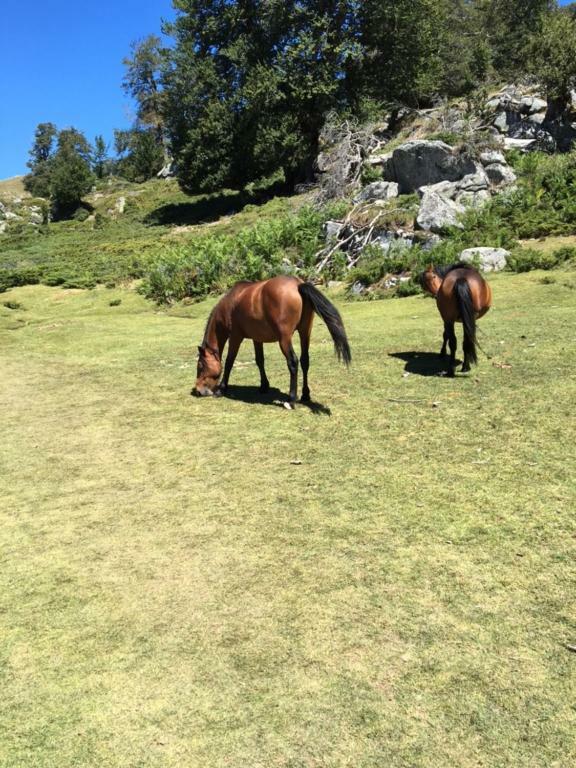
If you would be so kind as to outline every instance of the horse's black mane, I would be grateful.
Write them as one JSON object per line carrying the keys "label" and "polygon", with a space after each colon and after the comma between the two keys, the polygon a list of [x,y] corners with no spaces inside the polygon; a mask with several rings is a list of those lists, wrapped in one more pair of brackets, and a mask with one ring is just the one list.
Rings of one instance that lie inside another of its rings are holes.
{"label": "horse's black mane", "polygon": [[442,266],[434,267],[434,271],[440,278],[445,278],[447,274],[456,269],[465,268],[470,269],[474,269],[474,267],[467,263],[463,262],[458,262],[448,266]]}
{"label": "horse's black mane", "polygon": [[201,345],[200,345],[202,349],[205,349],[207,345],[207,337],[209,328],[214,314],[217,306],[216,304],[211,311],[208,317],[204,332],[203,339]]}
{"label": "horse's black mane", "polygon": [[[218,301],[217,303],[213,308],[210,313],[207,320],[201,345],[200,345],[202,349],[205,349],[207,345],[207,337],[209,328],[214,315],[219,303]],[[235,289],[237,286],[251,284],[257,281],[243,280],[234,284],[228,293]]]}

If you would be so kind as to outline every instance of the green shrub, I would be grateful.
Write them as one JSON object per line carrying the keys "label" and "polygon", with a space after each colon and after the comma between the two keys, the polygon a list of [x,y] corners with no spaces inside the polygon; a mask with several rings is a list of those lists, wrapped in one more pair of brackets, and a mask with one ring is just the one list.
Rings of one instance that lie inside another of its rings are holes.
{"label": "green shrub", "polygon": [[311,208],[304,208],[294,215],[284,216],[276,220],[261,222],[234,235],[224,236],[207,235],[196,239],[187,245],[163,247],[153,258],[141,288],[144,295],[160,303],[177,301],[187,297],[198,298],[213,292],[221,292],[238,280],[260,280],[280,274],[299,274],[305,276],[311,273],[315,265],[315,256],[322,243],[322,226],[327,214]]}
{"label": "green shrub", "polygon": [[576,248],[567,246],[551,252],[545,252],[531,248],[518,247],[513,250],[507,264],[507,268],[511,271],[516,272],[524,272],[538,269],[543,270],[550,270],[565,265],[570,262],[576,262]]}
{"label": "green shrub", "polygon": [[365,186],[371,183],[382,180],[382,170],[380,167],[365,163],[362,168],[361,177],[361,184]]}

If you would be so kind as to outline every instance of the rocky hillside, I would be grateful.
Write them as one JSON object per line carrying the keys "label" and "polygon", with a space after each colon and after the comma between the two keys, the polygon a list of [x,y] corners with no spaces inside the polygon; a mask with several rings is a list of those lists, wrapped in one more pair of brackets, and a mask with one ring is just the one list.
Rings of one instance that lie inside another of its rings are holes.
{"label": "rocky hillside", "polygon": [[[398,111],[361,128],[332,118],[325,128],[316,184],[291,197],[280,197],[275,185],[191,197],[182,193],[174,179],[158,179],[139,185],[112,178],[100,181],[71,221],[49,222],[48,201],[29,198],[0,184],[0,289],[32,281],[78,288],[143,279],[144,291],[161,302],[222,290],[236,279],[257,279],[281,272],[327,281],[346,281],[359,295],[374,286],[418,290],[410,275],[430,261],[445,263],[461,258],[479,264],[484,270],[545,268],[574,259],[564,240],[556,242],[554,254],[541,254],[536,238],[551,235],[563,238],[576,234],[576,213],[572,204],[576,173],[576,154],[560,152],[570,137],[572,111],[558,116],[534,88],[507,87],[475,104],[453,101],[425,111]],[[530,252],[521,242],[530,239]]]}

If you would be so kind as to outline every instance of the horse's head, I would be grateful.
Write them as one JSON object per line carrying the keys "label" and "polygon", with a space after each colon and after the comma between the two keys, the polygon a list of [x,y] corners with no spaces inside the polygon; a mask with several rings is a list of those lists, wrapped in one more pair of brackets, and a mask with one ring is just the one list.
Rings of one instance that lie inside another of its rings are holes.
{"label": "horse's head", "polygon": [[198,348],[199,354],[197,368],[197,378],[193,394],[200,396],[207,396],[214,395],[222,369],[219,351],[204,344]]}
{"label": "horse's head", "polygon": [[443,280],[434,269],[433,265],[429,265],[427,269],[420,275],[420,282],[423,289],[435,297],[437,295]]}

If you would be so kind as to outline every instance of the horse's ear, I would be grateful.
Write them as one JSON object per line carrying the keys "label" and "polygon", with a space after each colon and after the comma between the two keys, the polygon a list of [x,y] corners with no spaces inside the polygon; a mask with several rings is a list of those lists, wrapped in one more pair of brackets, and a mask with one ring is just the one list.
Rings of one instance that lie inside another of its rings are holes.
{"label": "horse's ear", "polygon": [[433,271],[434,267],[435,266],[431,263],[430,263],[427,268],[427,271]]}
{"label": "horse's ear", "polygon": [[203,351],[203,347],[202,346],[198,346],[198,353],[201,354],[202,354]]}

